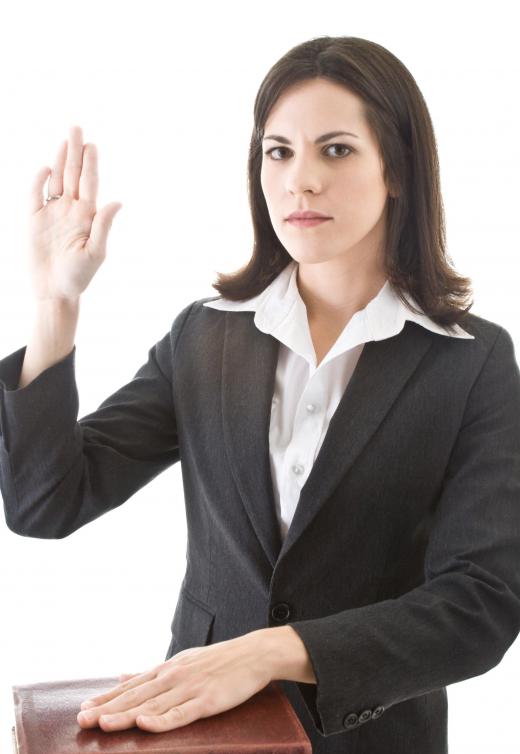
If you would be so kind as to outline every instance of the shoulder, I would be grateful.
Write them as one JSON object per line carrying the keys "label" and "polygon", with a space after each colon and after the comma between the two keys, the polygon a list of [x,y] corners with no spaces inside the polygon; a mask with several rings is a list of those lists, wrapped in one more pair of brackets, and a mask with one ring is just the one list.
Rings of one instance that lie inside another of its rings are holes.
{"label": "shoulder", "polygon": [[216,296],[206,297],[193,301],[193,307],[195,311],[217,311],[210,308],[204,306],[205,303],[221,299],[223,296],[218,295]]}
{"label": "shoulder", "polygon": [[459,325],[467,332],[476,337],[474,338],[481,340],[495,337],[503,326],[496,322],[470,312],[468,312]]}
{"label": "shoulder", "polygon": [[513,340],[507,328],[500,323],[469,312],[459,322],[460,329],[472,337],[452,337],[447,327],[447,333],[432,331],[415,322],[407,322],[412,348],[419,343],[422,347],[429,342],[430,348],[425,350],[425,365],[431,367],[439,384],[446,384],[451,387],[458,381],[470,386],[481,376],[485,377],[492,374],[514,376],[518,371]]}
{"label": "shoulder", "polygon": [[475,349],[487,354],[494,348],[498,341],[507,344],[510,348],[514,350],[514,346],[512,337],[509,331],[504,325],[470,312],[465,317],[461,325],[465,331],[474,336],[473,344]]}
{"label": "shoulder", "polygon": [[[232,307],[229,309],[226,307],[222,308],[215,308],[204,304],[221,300],[223,296],[219,296],[204,297],[193,301],[185,307],[179,316],[185,316],[194,324],[200,323],[201,326],[207,323],[219,323],[223,324],[226,319],[224,315],[231,309],[233,315],[241,314],[240,310],[235,311]],[[251,314],[252,308],[244,311]]]}
{"label": "shoulder", "polygon": [[204,303],[221,299],[220,295],[193,300],[183,307],[175,316],[171,325],[170,331],[170,335],[173,345],[179,339],[182,333],[189,332],[191,336],[195,336],[199,337],[208,332],[216,327],[220,327],[225,321],[224,315],[225,311],[219,310],[209,307],[205,307]]}
{"label": "shoulder", "polygon": [[194,300],[185,305],[175,316],[172,325],[172,329],[179,325],[180,323],[184,324],[185,320],[196,315],[198,315],[204,312],[216,311],[208,307],[204,307],[204,303],[222,298],[219,296],[214,296]]}
{"label": "shoulder", "polygon": [[184,307],[179,316],[180,316],[186,313],[189,317],[198,315],[215,312],[219,313],[219,310],[204,306],[205,303],[215,301],[223,298],[219,295],[216,296],[206,297],[194,300]]}
{"label": "shoulder", "polygon": [[[444,354],[447,359],[445,363],[446,370],[453,375],[457,370],[472,375],[472,380],[480,379],[484,382],[488,379],[495,385],[512,380],[517,393],[520,385],[520,374],[516,357],[514,341],[508,329],[502,324],[469,312],[460,323],[463,330],[472,335],[474,339],[445,338],[441,336],[446,350]],[[463,348],[457,347],[463,343]]]}
{"label": "shoulder", "polygon": [[[433,334],[432,337],[436,342],[439,348],[451,351],[463,351],[468,356],[479,358],[485,358],[493,348],[498,339],[508,343],[513,347],[513,340],[508,330],[501,324],[470,312],[459,322],[460,327],[473,338],[460,338],[442,334]],[[458,347],[463,343],[463,348]]]}

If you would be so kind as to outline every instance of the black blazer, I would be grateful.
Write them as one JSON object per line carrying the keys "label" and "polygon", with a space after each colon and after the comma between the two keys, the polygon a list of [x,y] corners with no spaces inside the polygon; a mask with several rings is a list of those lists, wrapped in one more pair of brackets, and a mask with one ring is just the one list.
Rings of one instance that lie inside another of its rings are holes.
{"label": "black blazer", "polygon": [[0,360],[1,412],[0,473],[7,526],[19,535],[60,539],[121,504],[171,464],[181,460],[188,530],[187,568],[174,614],[166,659],[184,648],[222,641],[262,627],[291,624],[306,644],[318,684],[282,683],[318,754],[442,754],[447,752],[447,685],[481,674],[497,665],[520,631],[520,375],[510,334],[496,323],[471,314],[463,325],[476,339],[447,338],[408,321],[399,335],[366,343],[305,485],[283,546],[276,518],[269,461],[268,432],[279,341],[255,328],[253,312],[224,312],[201,306],[209,297],[186,305],[133,378],[78,423],[78,397],[74,374],[74,350],[24,388],[16,390],[26,347]]}

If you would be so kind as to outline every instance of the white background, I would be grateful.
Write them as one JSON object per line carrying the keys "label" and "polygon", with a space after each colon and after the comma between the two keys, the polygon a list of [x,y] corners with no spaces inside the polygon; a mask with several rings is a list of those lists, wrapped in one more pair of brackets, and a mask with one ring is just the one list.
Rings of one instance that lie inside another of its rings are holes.
{"label": "white background", "polygon": [[[26,237],[28,192],[37,169],[51,164],[71,124],[83,127],[85,140],[97,143],[100,163],[99,208],[116,199],[123,204],[110,232],[107,258],[83,296],[76,340],[76,375],[80,398],[80,416],[94,410],[104,398],[130,379],[182,308],[196,298],[217,295],[212,286],[217,270],[231,272],[245,263],[251,254],[252,234],[247,198],[246,167],[254,97],[267,70],[292,46],[321,34],[359,36],[383,44],[410,69],[428,104],[438,142],[450,254],[459,272],[472,278],[475,302],[472,312],[505,326],[520,349],[520,307],[518,300],[519,55],[512,3],[329,2],[196,3],[56,1],[11,3],[0,18],[0,357],[26,345],[33,317]],[[16,536],[0,521],[0,751],[9,752],[12,717],[11,685],[144,671],[163,660],[170,640],[170,625],[185,565],[185,519],[180,465],[174,465],[121,506],[63,540],[42,540]],[[496,669],[449,687],[450,754],[517,753],[520,741],[517,718],[520,671],[520,646],[517,640]]]}

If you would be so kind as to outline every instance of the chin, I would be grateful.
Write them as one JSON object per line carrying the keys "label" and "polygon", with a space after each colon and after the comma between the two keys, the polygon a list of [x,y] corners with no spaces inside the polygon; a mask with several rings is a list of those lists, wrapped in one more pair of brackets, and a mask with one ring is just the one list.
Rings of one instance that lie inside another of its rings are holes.
{"label": "chin", "polygon": [[334,255],[328,255],[324,254],[323,250],[293,250],[286,247],[285,247],[289,254],[295,262],[303,264],[323,263],[334,258]]}

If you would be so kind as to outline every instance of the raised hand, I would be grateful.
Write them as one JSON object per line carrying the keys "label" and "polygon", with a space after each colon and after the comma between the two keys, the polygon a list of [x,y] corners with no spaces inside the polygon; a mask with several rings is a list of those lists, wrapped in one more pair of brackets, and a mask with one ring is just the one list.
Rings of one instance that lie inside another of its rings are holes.
{"label": "raised hand", "polygon": [[[82,129],[74,125],[69,132],[69,139],[61,144],[52,169],[46,166],[37,173],[32,188],[30,200],[30,264],[33,287],[37,300],[62,299],[76,301],[87,286],[106,256],[107,237],[115,214],[123,205],[118,202],[111,202],[101,209],[96,211],[96,200],[98,188],[98,166],[97,149],[94,143],[83,144]],[[43,189],[48,177],[48,194],[61,197],[45,202]]]}

